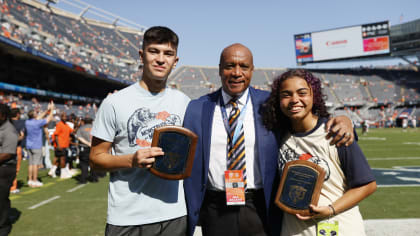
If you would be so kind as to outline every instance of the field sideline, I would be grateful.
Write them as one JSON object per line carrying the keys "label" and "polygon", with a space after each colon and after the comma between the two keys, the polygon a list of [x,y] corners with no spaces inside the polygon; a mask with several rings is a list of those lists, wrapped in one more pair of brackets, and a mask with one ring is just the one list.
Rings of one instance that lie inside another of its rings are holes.
{"label": "field sideline", "polygon": [[[42,188],[31,189],[26,185],[27,169],[27,161],[23,161],[21,171],[18,178],[22,193],[11,195],[12,205],[12,214],[15,221],[11,235],[15,236],[34,235],[81,235],[85,236],[104,235],[104,228],[106,217],[108,177],[100,179],[99,183],[90,183],[78,186],[75,179],[62,180],[48,177],[46,171],[40,171],[40,177],[44,184]],[[374,194],[360,204],[360,208],[364,219],[399,219],[420,218],[420,205],[418,201],[420,197],[420,129],[412,129],[404,130],[396,128],[393,129],[371,129],[367,135],[362,135],[359,129],[359,143],[375,173],[379,187]]]}

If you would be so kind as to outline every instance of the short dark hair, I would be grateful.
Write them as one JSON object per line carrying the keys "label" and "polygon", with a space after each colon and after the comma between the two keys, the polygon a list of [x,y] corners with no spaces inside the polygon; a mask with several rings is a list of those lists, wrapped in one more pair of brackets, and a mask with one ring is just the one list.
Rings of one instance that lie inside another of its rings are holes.
{"label": "short dark hair", "polygon": [[13,118],[17,116],[17,115],[21,113],[19,108],[12,108],[11,111],[11,117]]}
{"label": "short dark hair", "polygon": [[72,113],[68,116],[68,120],[73,121],[77,120],[76,119],[76,115],[73,113]]}
{"label": "short dark hair", "polygon": [[35,110],[30,110],[28,113],[28,118],[31,119],[35,118]]}
{"label": "short dark hair", "polygon": [[92,124],[93,123],[93,119],[89,117],[85,117],[83,120],[85,124]]}
{"label": "short dark hair", "polygon": [[156,26],[149,28],[144,34],[143,39],[143,43],[142,47],[143,51],[147,45],[154,43],[161,44],[165,43],[169,43],[177,50],[179,39],[177,35],[177,34],[170,29],[166,27],[162,26]]}

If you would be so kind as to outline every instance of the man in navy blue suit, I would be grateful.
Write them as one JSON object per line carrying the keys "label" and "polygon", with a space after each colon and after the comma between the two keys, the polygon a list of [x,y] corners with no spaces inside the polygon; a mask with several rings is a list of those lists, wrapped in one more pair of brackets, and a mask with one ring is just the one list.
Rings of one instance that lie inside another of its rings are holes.
{"label": "man in navy blue suit", "polygon": [[[273,187],[277,188],[275,182],[277,173],[278,146],[275,134],[265,129],[262,123],[261,111],[262,105],[268,97],[269,93],[249,87],[254,68],[252,52],[242,44],[234,44],[225,48],[220,56],[219,73],[222,84],[222,89],[190,102],[187,109],[184,120],[184,126],[199,135],[191,177],[184,180],[184,187],[188,212],[188,234],[192,235],[199,219],[201,224],[203,235],[280,235],[281,213],[278,208],[273,206]],[[245,190],[245,201],[237,205],[231,205],[227,203],[225,182],[227,182],[225,173],[229,168],[228,160],[229,145],[235,138],[235,132],[242,132],[241,146],[243,167],[242,166]],[[330,120],[329,124],[330,130],[338,135],[334,141],[343,144],[353,141],[352,125],[350,119],[341,117]],[[230,119],[234,109],[238,109],[238,120],[230,123]],[[233,123],[241,128],[237,129],[231,128]]]}

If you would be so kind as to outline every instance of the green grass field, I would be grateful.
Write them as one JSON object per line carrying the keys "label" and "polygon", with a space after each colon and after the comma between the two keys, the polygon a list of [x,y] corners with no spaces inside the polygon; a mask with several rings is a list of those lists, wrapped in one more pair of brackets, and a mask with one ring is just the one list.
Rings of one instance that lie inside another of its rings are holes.
{"label": "green grass field", "polygon": [[[392,129],[370,129],[368,135],[361,135],[361,130],[357,130],[360,138],[359,143],[367,158],[369,163],[372,168],[390,168],[398,166],[415,167],[420,171],[420,129],[411,129],[403,130],[399,128]],[[403,218],[420,218],[420,205],[417,200],[420,199],[420,186],[402,187],[388,187],[378,188],[374,194],[360,203],[361,211],[364,219]],[[377,183],[380,184],[379,178]]]}
{"label": "green grass field", "polygon": [[[40,176],[45,185],[40,188],[29,188],[26,183],[27,171],[27,161],[23,161],[21,171],[18,177],[19,182],[23,185],[19,194],[11,195],[13,215],[17,219],[13,226],[11,236],[38,235],[59,235],[66,236],[81,235],[86,236],[103,235],[106,218],[108,177],[100,179],[99,183],[90,183],[86,185],[77,185],[75,179],[60,180],[59,178],[53,179],[47,176],[46,171],[41,171]],[[367,135],[361,135],[361,131],[357,130],[360,136],[359,142],[372,168],[391,168],[395,166],[407,166],[420,168],[420,130],[409,129],[405,131],[396,128],[394,129],[371,129]],[[420,186],[413,186],[401,187],[381,187],[371,196],[363,201],[360,206],[364,219],[405,218],[419,218],[420,207],[418,200],[420,196]]]}

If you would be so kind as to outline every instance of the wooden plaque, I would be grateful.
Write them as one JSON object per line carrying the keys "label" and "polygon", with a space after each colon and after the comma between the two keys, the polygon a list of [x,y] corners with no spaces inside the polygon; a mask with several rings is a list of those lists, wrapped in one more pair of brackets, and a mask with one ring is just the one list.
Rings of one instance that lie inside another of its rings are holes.
{"label": "wooden plaque", "polygon": [[185,128],[178,126],[165,126],[163,127],[155,128],[151,147],[161,147],[165,155],[156,157],[153,165],[149,170],[155,175],[165,179],[174,180],[184,179],[190,176],[192,168],[198,137],[195,133]]}
{"label": "wooden plaque", "polygon": [[325,172],[322,168],[313,162],[301,160],[297,160],[295,161],[287,162],[284,168],[279,187],[275,199],[275,204],[284,211],[291,214],[311,215],[309,204],[317,205],[324,180]]}

